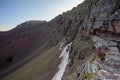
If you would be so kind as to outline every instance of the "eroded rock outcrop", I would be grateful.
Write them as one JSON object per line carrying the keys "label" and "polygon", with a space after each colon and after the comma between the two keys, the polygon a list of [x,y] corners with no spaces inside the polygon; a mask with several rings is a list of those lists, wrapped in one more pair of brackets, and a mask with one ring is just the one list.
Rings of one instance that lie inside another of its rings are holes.
{"label": "eroded rock outcrop", "polygon": [[[72,22],[71,26],[68,27],[67,31],[65,31],[65,37],[66,41],[73,40],[73,44],[71,50],[70,57],[71,61],[66,72],[64,77],[63,80],[99,80],[97,79],[104,80],[119,80],[120,76],[119,78],[120,72],[119,74],[120,56],[120,4],[119,0],[110,0],[112,1],[104,0],[86,0],[81,4],[77,6],[79,7],[74,8],[70,11],[69,11],[62,15],[72,15],[68,17],[72,17]],[[69,36],[75,36],[72,38],[67,35],[68,34],[75,34]],[[74,29],[76,29],[75,33],[74,30]],[[65,29],[67,28],[63,28],[61,29]],[[64,21],[63,23],[60,24],[64,24]],[[66,17],[67,16],[63,17],[66,18]],[[61,26],[64,27],[66,26]],[[74,22],[75,20],[75,24]],[[69,73],[68,71],[69,69]]]}

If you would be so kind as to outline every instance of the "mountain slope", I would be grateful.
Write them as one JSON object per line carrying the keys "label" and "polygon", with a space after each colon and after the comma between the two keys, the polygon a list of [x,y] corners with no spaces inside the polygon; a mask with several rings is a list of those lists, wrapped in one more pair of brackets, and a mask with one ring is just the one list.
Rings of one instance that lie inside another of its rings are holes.
{"label": "mountain slope", "polygon": [[[49,49],[55,45],[59,38],[59,34],[56,38],[56,35],[54,33],[55,28],[52,28],[50,32],[49,29],[49,28],[53,27],[52,25],[46,22],[38,21],[28,21],[19,25],[14,29],[10,31],[5,32],[1,32],[0,35],[1,36],[0,39],[1,44],[0,47],[0,75],[1,77],[10,72],[21,66],[30,60],[35,58],[37,56],[41,54],[45,51]],[[39,51],[33,54],[32,52],[38,51],[36,50],[39,49]]]}
{"label": "mountain slope", "polygon": [[31,60],[20,68],[14,72],[10,74],[10,75],[5,78],[2,79],[5,80],[24,80],[22,79],[27,80],[50,80],[53,76],[55,73],[57,69],[54,67],[57,66],[58,66],[59,59],[57,59],[58,55],[59,55],[59,51],[58,46],[56,46],[51,49],[47,51],[41,55],[32,60]]}

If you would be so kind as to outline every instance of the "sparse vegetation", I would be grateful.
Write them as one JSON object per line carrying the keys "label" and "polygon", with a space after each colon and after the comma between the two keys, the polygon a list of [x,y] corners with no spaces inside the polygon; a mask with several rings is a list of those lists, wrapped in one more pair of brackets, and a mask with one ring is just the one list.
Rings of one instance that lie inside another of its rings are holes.
{"label": "sparse vegetation", "polygon": [[10,63],[11,62],[13,61],[13,56],[9,56],[6,60],[6,62]]}
{"label": "sparse vegetation", "polygon": [[98,57],[98,55],[94,56],[91,60],[90,63],[93,63]]}
{"label": "sparse vegetation", "polygon": [[92,78],[92,74],[87,74],[84,76],[84,80],[90,80]]}

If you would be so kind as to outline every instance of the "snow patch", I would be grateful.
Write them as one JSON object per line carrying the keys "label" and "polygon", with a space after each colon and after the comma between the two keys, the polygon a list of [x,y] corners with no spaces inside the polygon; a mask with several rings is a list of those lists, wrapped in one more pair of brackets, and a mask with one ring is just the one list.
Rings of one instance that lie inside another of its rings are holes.
{"label": "snow patch", "polygon": [[60,52],[61,50],[62,52],[64,45],[63,41],[60,45],[59,50],[60,48]]}
{"label": "snow patch", "polygon": [[66,67],[69,62],[69,55],[70,47],[72,43],[68,43],[70,44],[66,45],[62,52],[60,56],[60,58],[62,58],[60,65],[58,66],[59,70],[52,79],[53,80],[61,80],[65,71]]}

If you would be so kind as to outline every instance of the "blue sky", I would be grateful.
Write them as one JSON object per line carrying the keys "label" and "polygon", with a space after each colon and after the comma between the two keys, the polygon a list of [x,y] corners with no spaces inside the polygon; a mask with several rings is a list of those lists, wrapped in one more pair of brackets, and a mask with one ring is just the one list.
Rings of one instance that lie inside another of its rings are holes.
{"label": "blue sky", "polygon": [[59,14],[61,14],[66,11],[71,9],[76,6],[82,2],[84,1],[82,0],[0,0],[0,30],[5,31],[3,30],[8,30],[23,22],[31,20],[45,20],[49,21],[50,20]]}

